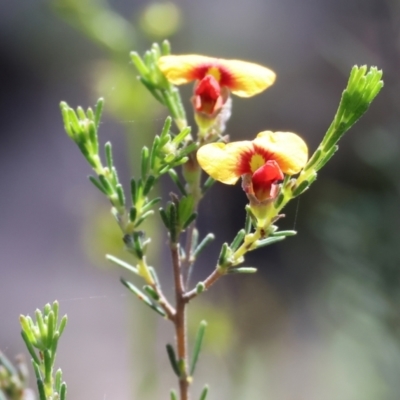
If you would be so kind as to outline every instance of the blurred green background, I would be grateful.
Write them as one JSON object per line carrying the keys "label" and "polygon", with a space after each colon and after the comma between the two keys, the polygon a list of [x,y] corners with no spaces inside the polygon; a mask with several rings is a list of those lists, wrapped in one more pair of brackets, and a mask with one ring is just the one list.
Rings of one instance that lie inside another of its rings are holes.
{"label": "blurred green background", "polygon": [[[216,0],[163,2],[114,0],[61,0],[6,2],[0,14],[0,181],[2,185],[0,247],[0,349],[10,358],[24,350],[19,335],[18,317],[58,298],[62,312],[69,314],[69,324],[60,345],[58,364],[62,366],[71,399],[166,399],[168,389],[176,385],[163,347],[173,334],[170,326],[142,306],[119,283],[120,272],[104,263],[105,252],[128,258],[121,249],[120,238],[106,202],[85,177],[91,172],[74,144],[64,135],[58,104],[63,99],[73,106],[92,106],[100,95],[106,99],[106,114],[100,129],[102,141],[112,140],[119,170],[126,184],[137,166],[140,147],[158,133],[166,114],[137,81],[128,56],[129,50],[145,51],[153,41],[170,38],[175,54],[193,53],[255,61],[277,71],[277,83],[261,95],[248,99],[234,98],[233,115],[226,132],[234,139],[252,138],[265,129],[297,131],[314,150],[331,122],[352,65],[373,64],[384,70],[385,87],[368,112],[341,141],[339,152],[322,172],[310,191],[288,206],[280,227],[299,230],[298,236],[250,255],[246,264],[260,267],[257,275],[225,278],[192,305],[189,327],[193,336],[200,318],[209,320],[206,346],[192,387],[196,397],[205,381],[211,385],[210,399],[321,400],[398,400],[400,388],[400,244],[399,160],[400,78],[400,2],[396,0]],[[203,279],[212,269],[221,244],[242,228],[246,199],[240,188],[216,184],[202,204],[199,225],[202,236],[212,230],[218,237],[197,265],[194,278]],[[171,293],[170,265],[163,261],[168,259],[163,232],[153,219],[154,251],[151,262],[158,266],[167,293]],[[167,194],[173,186],[164,180],[160,191]],[[182,89],[188,106],[191,88]]]}

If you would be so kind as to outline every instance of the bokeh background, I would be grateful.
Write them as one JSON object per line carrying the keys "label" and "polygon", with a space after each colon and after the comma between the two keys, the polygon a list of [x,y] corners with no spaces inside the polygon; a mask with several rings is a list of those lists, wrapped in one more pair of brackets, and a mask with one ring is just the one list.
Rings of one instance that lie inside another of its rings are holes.
{"label": "bokeh background", "polygon": [[[73,106],[92,106],[100,95],[106,99],[106,113],[101,126],[101,141],[112,140],[120,173],[126,183],[137,167],[138,149],[159,131],[166,114],[135,79],[136,73],[128,58],[129,50],[145,51],[153,41],[170,38],[175,53],[194,53],[251,60],[268,66],[279,74],[275,85],[259,96],[246,100],[234,98],[233,115],[226,129],[233,139],[253,138],[261,129],[288,130],[300,133],[313,151],[331,122],[352,65],[376,65],[384,70],[385,87],[368,112],[340,142],[340,151],[322,171],[312,189],[288,207],[280,227],[298,230],[299,235],[250,255],[247,263],[259,267],[258,275],[227,277],[192,304],[189,325],[192,336],[201,318],[209,321],[209,331],[193,388],[196,399],[205,381],[211,385],[210,399],[321,400],[398,400],[400,388],[400,240],[399,186],[400,156],[400,2],[396,0],[215,0],[165,2],[112,0],[5,1],[0,14],[0,216],[0,349],[10,358],[25,351],[19,333],[18,314],[33,314],[35,309],[57,298],[70,320],[59,348],[58,365],[62,367],[72,400],[166,399],[176,380],[169,368],[164,346],[173,334],[168,324],[151,313],[118,283],[121,272],[103,261],[106,252],[130,259],[121,249],[119,235],[106,201],[87,180],[90,169],[63,130],[58,104],[63,99]],[[222,241],[230,240],[243,223],[246,199],[240,188],[215,185],[203,203],[199,223],[201,235],[213,230],[218,237],[198,264],[194,278],[202,279],[210,272]],[[158,266],[167,293],[171,291],[170,266],[161,227],[155,218],[150,228],[155,236],[151,262]],[[168,193],[171,184],[164,180],[160,192]],[[191,88],[183,88],[187,100]]]}

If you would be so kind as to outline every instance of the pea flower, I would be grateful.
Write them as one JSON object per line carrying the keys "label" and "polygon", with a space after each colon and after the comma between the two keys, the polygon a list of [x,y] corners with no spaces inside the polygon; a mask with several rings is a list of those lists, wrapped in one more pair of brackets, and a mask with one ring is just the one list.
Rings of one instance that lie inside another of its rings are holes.
{"label": "pea flower", "polygon": [[202,146],[197,153],[197,159],[202,169],[213,178],[223,183],[233,185],[242,177],[242,186],[252,204],[266,203],[277,196],[279,189],[278,182],[284,178],[284,174],[294,175],[300,172],[307,162],[308,154],[307,144],[295,133],[265,131],[258,134],[254,141],[242,141],[227,143],[212,143]]}
{"label": "pea flower", "polygon": [[237,60],[229,60],[213,58],[199,55],[169,55],[160,57],[158,64],[161,71],[171,83],[178,85],[196,81],[192,101],[195,112],[195,116],[201,119],[214,121],[225,105],[229,105],[230,92],[240,97],[251,97],[261,92],[273,84],[275,80],[275,73],[269,69],[260,65],[248,62]]}

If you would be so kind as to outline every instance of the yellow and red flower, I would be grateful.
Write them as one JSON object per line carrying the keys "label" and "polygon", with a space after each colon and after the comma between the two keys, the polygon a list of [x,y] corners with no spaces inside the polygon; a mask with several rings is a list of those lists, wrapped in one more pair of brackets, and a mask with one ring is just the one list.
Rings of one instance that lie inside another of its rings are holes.
{"label": "yellow and red flower", "polygon": [[261,92],[274,83],[275,79],[275,73],[269,69],[257,64],[236,60],[229,60],[213,58],[199,55],[168,55],[160,57],[158,64],[161,71],[171,83],[178,85],[196,81],[192,101],[195,111],[204,115],[210,118],[214,118],[219,113],[229,97],[230,91],[234,94],[240,97],[250,97]]}
{"label": "yellow and red flower", "polygon": [[201,168],[213,178],[223,183],[234,185],[241,176],[243,180],[243,188],[249,197],[254,198],[260,203],[276,197],[278,188],[277,183],[284,178],[284,174],[293,175],[298,174],[306,164],[308,156],[307,144],[295,133],[265,131],[258,134],[254,141],[242,141],[227,143],[212,143],[202,146],[197,153],[197,158]]}

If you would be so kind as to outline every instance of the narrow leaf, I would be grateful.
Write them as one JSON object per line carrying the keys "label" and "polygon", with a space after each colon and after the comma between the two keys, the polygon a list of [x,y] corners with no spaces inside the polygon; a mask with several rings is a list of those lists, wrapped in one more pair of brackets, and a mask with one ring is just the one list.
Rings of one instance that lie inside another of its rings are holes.
{"label": "narrow leaf", "polygon": [[130,282],[129,282],[122,278],[120,278],[121,282],[132,292],[144,303],[159,314],[164,317],[166,317],[166,315],[163,309],[154,304],[148,297],[135,286]]}
{"label": "narrow leaf", "polygon": [[283,240],[287,237],[285,236],[278,236],[274,237],[271,237],[264,239],[256,241],[256,247],[258,248],[273,244]]}
{"label": "narrow leaf", "polygon": [[93,176],[90,176],[88,177],[91,183],[99,190],[103,193],[103,194],[108,195],[107,192],[100,182]]}
{"label": "narrow leaf", "polygon": [[190,370],[191,377],[194,373],[199,356],[205,332],[207,326],[207,322],[204,320],[200,322],[199,328],[196,336],[194,348]]}
{"label": "narrow leaf", "polygon": [[138,271],[137,268],[131,265],[124,261],[117,258],[109,254],[107,254],[106,257],[106,259],[123,268],[129,271],[134,273],[134,274],[138,275]]}
{"label": "narrow leaf", "polygon": [[111,171],[114,165],[113,157],[112,152],[112,146],[110,142],[107,142],[104,147],[105,151],[106,162],[107,166],[109,169]]}
{"label": "narrow leaf", "polygon": [[145,145],[142,149],[141,154],[141,176],[143,181],[146,181],[146,178],[149,167],[149,150]]}
{"label": "narrow leaf", "polygon": [[158,301],[160,298],[159,294],[150,286],[149,285],[145,285],[143,288],[143,290],[147,292],[148,296],[149,294],[153,300]]}
{"label": "narrow leaf", "polygon": [[61,336],[64,330],[67,323],[68,319],[67,315],[64,315],[61,320],[59,326],[58,330],[59,336]]}
{"label": "narrow leaf", "polygon": [[227,270],[228,274],[234,274],[239,273],[246,274],[255,273],[257,272],[257,268],[251,267],[239,267],[237,268],[230,268]]}
{"label": "narrow leaf", "polygon": [[197,212],[193,212],[186,221],[183,225],[183,229],[185,230],[197,217]]}
{"label": "narrow leaf", "polygon": [[272,233],[271,236],[275,237],[278,236],[286,236],[284,237],[290,236],[294,236],[298,233],[296,231],[292,230],[286,230],[284,231],[277,231]]}
{"label": "narrow leaf", "polygon": [[243,241],[244,237],[245,237],[246,233],[244,229],[243,229],[239,231],[234,239],[231,244],[230,247],[233,251],[236,251],[239,247]]}
{"label": "narrow leaf", "polygon": [[97,129],[99,127],[102,114],[104,105],[104,98],[99,98],[96,104],[95,109],[95,115],[94,119]]}
{"label": "narrow leaf", "polygon": [[200,396],[199,400],[206,400],[208,393],[209,388],[208,385],[206,385],[203,390]]}
{"label": "narrow leaf", "polygon": [[67,386],[65,382],[63,382],[61,386],[60,395],[60,400],[66,400]]}
{"label": "narrow leaf", "polygon": [[205,247],[215,239],[215,235],[211,233],[208,233],[200,243],[194,251],[192,256],[194,260],[195,259],[196,259],[199,254],[203,251]]}
{"label": "narrow leaf", "polygon": [[180,377],[180,372],[177,360],[173,346],[171,344],[167,344],[166,347],[167,352],[170,363],[173,370],[178,377]]}
{"label": "narrow leaf", "polygon": [[187,196],[187,194],[186,190],[180,180],[178,176],[178,175],[174,169],[170,169],[168,172],[170,176],[173,181],[177,186],[181,193],[185,196]]}
{"label": "narrow leaf", "polygon": [[220,266],[224,266],[226,263],[226,255],[229,247],[227,243],[223,243],[218,260],[218,265]]}

